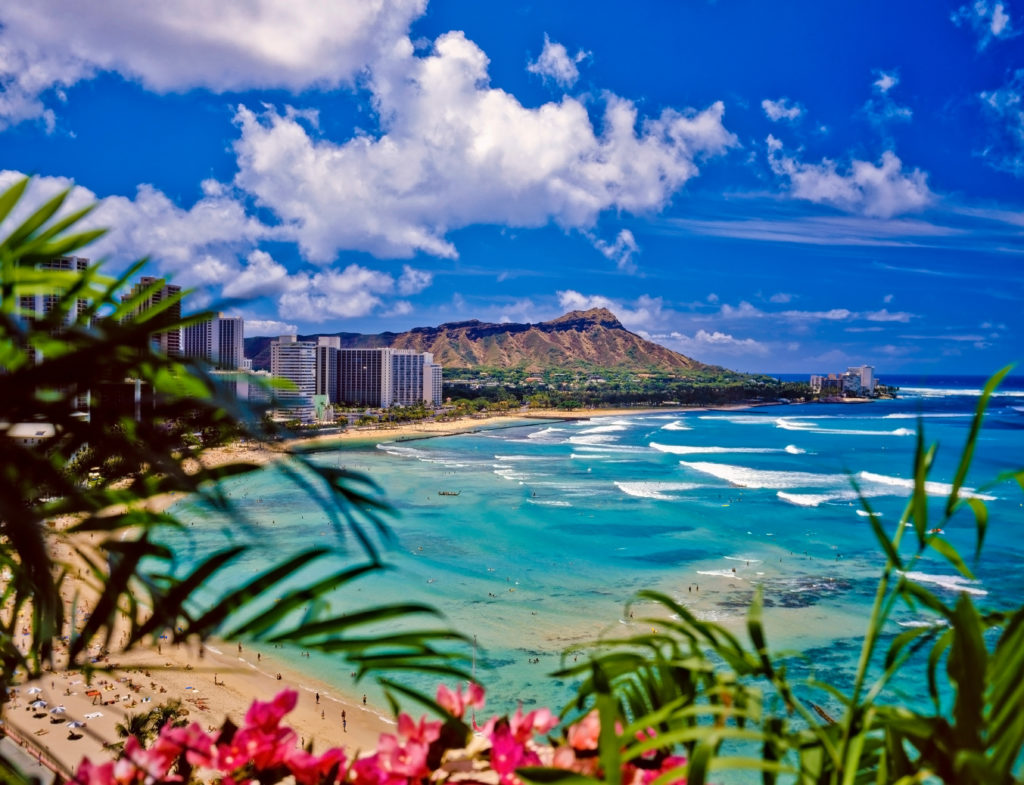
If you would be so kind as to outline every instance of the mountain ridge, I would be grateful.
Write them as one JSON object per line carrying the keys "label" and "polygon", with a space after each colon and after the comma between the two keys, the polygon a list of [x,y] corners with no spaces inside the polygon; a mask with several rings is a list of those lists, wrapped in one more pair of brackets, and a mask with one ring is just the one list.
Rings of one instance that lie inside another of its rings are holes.
{"label": "mountain ridge", "polygon": [[[340,332],[298,336],[300,340],[315,340],[318,335],[340,337],[342,348],[373,348],[388,347],[433,353],[435,361],[447,369],[463,369],[479,367],[520,368],[530,372],[540,372],[554,368],[602,368],[683,375],[714,368],[648,340],[626,329],[614,314],[605,307],[586,310],[574,310],[548,321],[536,323],[489,323],[475,319],[446,323],[433,327],[417,327],[401,333],[387,332],[376,334]],[[269,348],[272,337],[259,336],[245,339],[246,356],[252,358],[254,368],[269,368]]]}

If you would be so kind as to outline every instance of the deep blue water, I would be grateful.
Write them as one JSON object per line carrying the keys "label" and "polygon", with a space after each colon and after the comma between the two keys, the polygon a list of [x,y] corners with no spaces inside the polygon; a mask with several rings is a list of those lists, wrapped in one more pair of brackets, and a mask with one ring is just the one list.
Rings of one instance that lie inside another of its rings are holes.
{"label": "deep blue water", "polygon": [[[847,405],[811,404],[728,411],[673,412],[600,418],[582,422],[547,422],[458,436],[324,451],[320,459],[365,472],[379,484],[398,514],[390,520],[399,544],[386,557],[397,569],[368,579],[332,600],[333,610],[414,598],[440,608],[454,627],[479,641],[477,674],[488,690],[490,709],[511,709],[518,702],[562,707],[573,686],[548,679],[565,647],[600,636],[640,631],[623,608],[636,591],[648,587],[666,592],[701,615],[740,630],[754,586],[764,586],[770,645],[777,649],[798,649],[810,655],[805,671],[844,683],[854,667],[882,558],[850,483],[854,478],[888,528],[896,526],[908,495],[917,425],[940,447],[933,473],[934,515],[954,473],[984,379],[959,377],[922,382],[889,377],[903,389],[899,400]],[[987,487],[1000,472],[1024,465],[1024,378],[1007,383],[991,403],[967,485],[988,504],[991,522],[986,549],[971,583],[934,556],[914,567],[917,578],[949,600],[963,589],[984,608],[1019,602],[1024,595],[1022,490],[1011,481]],[[291,550],[333,537],[321,512],[273,470],[233,483],[231,495],[258,525],[263,547],[239,568],[247,575]],[[225,537],[221,523],[199,515],[183,553],[207,552]],[[294,663],[345,689],[351,688],[348,665],[317,655]],[[966,555],[974,553],[973,517],[963,511],[945,526],[945,537]],[[925,612],[900,609],[890,631],[929,620]],[[920,681],[897,686],[899,696],[920,699]],[[438,490],[459,491],[459,496],[439,496]]]}

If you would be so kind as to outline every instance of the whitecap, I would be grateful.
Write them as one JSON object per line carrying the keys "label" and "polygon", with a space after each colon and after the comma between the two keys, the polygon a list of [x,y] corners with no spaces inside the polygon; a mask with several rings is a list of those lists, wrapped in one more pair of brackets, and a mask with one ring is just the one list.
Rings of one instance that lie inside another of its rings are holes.
{"label": "whitecap", "polygon": [[742,466],[709,462],[694,462],[680,461],[681,465],[692,470],[711,475],[738,487],[776,489],[784,489],[810,487],[832,487],[839,488],[850,483],[846,475],[827,475],[808,472],[802,472],[771,470],[763,470]]}
{"label": "whitecap", "polygon": [[882,419],[917,419],[922,417],[927,418],[968,418],[974,416],[969,413],[934,413],[922,412],[920,413],[892,413],[884,416]]}
{"label": "whitecap", "polygon": [[652,442],[648,446],[658,451],[673,454],[712,454],[735,453],[752,453],[763,454],[784,452],[779,448],[734,447],[718,446],[694,446],[668,445]]}
{"label": "whitecap", "polygon": [[685,431],[692,430],[692,427],[680,420],[675,420],[661,427],[662,430],[675,431]]}
{"label": "whitecap", "polygon": [[[864,517],[871,517],[871,513],[868,512],[862,509],[856,509],[856,515]],[[882,517],[883,515],[882,513],[875,511],[874,514],[875,517]]]}
{"label": "whitecap", "polygon": [[[914,486],[914,480],[878,474],[862,470],[858,475],[861,479],[869,482],[901,489],[902,490],[912,490]],[[925,491],[931,495],[949,495],[954,487],[950,484],[928,480],[925,484]],[[973,488],[961,487],[958,495],[965,497],[976,498],[987,501],[994,501],[997,497],[976,493]]]}
{"label": "whitecap", "polygon": [[601,445],[616,441],[618,437],[603,433],[570,436],[568,440],[571,444],[581,445]]}
{"label": "whitecap", "polygon": [[761,563],[761,560],[755,558],[740,556],[725,556],[724,558],[728,560],[736,561],[740,561],[748,563]]}
{"label": "whitecap", "polygon": [[557,433],[563,432],[567,429],[556,427],[549,427],[527,434],[526,439],[541,439],[549,437]]}
{"label": "whitecap", "polygon": [[507,462],[530,461],[540,461],[551,460],[545,456],[523,455],[505,455],[497,454],[493,456],[497,461]]}
{"label": "whitecap", "polygon": [[796,445],[790,444],[784,448],[786,453],[795,455],[800,454],[805,454],[807,450],[797,447]]}
{"label": "whitecap", "polygon": [[591,434],[617,432],[627,430],[627,426],[625,424],[617,423],[601,425],[586,428],[578,432],[581,434]]}
{"label": "whitecap", "polygon": [[776,495],[780,499],[786,502],[797,506],[806,507],[816,507],[828,502],[846,500],[856,498],[856,494],[852,491],[847,494],[843,493],[811,494],[804,494],[790,493],[783,491],[778,491]]}
{"label": "whitecap", "polygon": [[671,501],[679,498],[668,494],[673,491],[690,491],[704,486],[694,483],[633,481],[617,481],[613,483],[621,490],[628,495],[636,497]]}
{"label": "whitecap", "polygon": [[949,591],[958,592],[962,591],[979,596],[983,596],[989,593],[985,590],[977,587],[981,582],[967,579],[959,575],[937,575],[916,571],[901,573],[908,579],[921,583],[928,583],[935,584]]}
{"label": "whitecap", "polygon": [[792,418],[778,418],[775,422],[776,427],[786,430],[820,434],[837,435],[891,436],[910,436],[915,434],[914,429],[900,428],[889,431],[858,429],[828,428],[820,426],[816,423]]}

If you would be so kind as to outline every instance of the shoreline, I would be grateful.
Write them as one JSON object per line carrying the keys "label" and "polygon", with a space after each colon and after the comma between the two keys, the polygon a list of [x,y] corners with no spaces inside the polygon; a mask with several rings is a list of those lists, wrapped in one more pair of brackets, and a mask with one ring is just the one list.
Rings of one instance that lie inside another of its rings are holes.
{"label": "shoreline", "polygon": [[[190,644],[140,646],[128,653],[111,653],[109,671],[95,674],[92,686],[100,689],[98,697],[78,671],[58,670],[32,682],[19,684],[14,700],[5,706],[4,721],[28,744],[27,751],[55,762],[66,776],[85,756],[95,761],[109,760],[107,745],[120,740],[114,726],[171,698],[179,698],[189,713],[187,721],[197,720],[203,727],[219,726],[226,717],[239,724],[253,699],[269,700],[284,687],[298,691],[298,706],[284,721],[298,733],[300,743],[312,743],[317,751],[340,745],[350,755],[376,748],[380,734],[393,731],[394,723],[383,708],[360,700],[361,687],[329,683],[283,657],[244,645],[239,652],[232,651],[238,644],[210,638],[201,646]],[[605,417],[665,414],[682,416],[690,412],[749,409],[756,403],[713,407],[592,409],[572,411],[538,410],[484,417],[468,417],[450,421],[412,423],[392,428],[352,429],[336,434],[325,434],[274,443],[234,443],[206,450],[201,458],[207,467],[242,461],[265,465],[287,456],[290,451],[417,440],[514,427],[526,427],[549,421],[577,421]],[[145,501],[148,508],[159,512],[182,500],[178,494],[165,494]],[[49,702],[45,710],[33,712],[26,709],[29,688],[40,690],[33,696]],[[75,736],[68,732],[65,723],[72,720],[87,723]],[[74,590],[88,596],[90,587],[76,579]],[[54,716],[49,710],[60,704],[66,710]],[[341,710],[346,712],[347,731],[341,727]],[[60,535],[53,545],[55,559],[60,548]]]}

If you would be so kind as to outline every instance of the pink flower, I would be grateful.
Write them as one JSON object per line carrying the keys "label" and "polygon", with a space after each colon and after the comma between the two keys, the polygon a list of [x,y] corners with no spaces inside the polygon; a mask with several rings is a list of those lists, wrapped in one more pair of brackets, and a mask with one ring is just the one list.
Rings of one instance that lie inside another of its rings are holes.
{"label": "pink flower", "polygon": [[600,719],[596,708],[567,730],[567,739],[571,747],[577,750],[597,750],[600,731]]}
{"label": "pink flower", "polygon": [[152,750],[158,750],[167,755],[173,760],[183,753],[188,763],[193,766],[209,767],[213,762],[213,740],[201,727],[198,723],[193,722],[188,727],[172,727],[165,724]]}
{"label": "pink flower", "polygon": [[245,717],[245,725],[251,727],[257,727],[265,731],[270,731],[276,729],[284,715],[293,710],[297,703],[298,693],[294,690],[287,689],[282,691],[270,702],[254,701]]}
{"label": "pink flower", "polygon": [[462,718],[467,708],[483,709],[484,705],[484,689],[476,683],[469,683],[465,693],[461,693],[457,688],[453,691],[443,684],[438,686],[437,701],[448,713],[457,718]]}
{"label": "pink flower", "polygon": [[408,740],[423,743],[427,745],[437,740],[440,736],[442,725],[440,721],[428,722],[424,717],[417,723],[408,715],[403,713],[399,715],[397,728],[399,735]]}
{"label": "pink flower", "polygon": [[546,733],[558,724],[558,719],[546,708],[537,709],[524,716],[520,705],[509,721],[510,729],[516,740],[524,743],[532,739],[533,733]]}
{"label": "pink flower", "polygon": [[508,723],[502,720],[495,724],[490,737],[491,741],[491,752],[490,761],[492,769],[499,775],[502,785],[516,785],[520,782],[514,773],[516,769],[523,766],[540,764],[540,759],[536,753],[525,746],[529,738],[522,740],[518,738]]}
{"label": "pink flower", "polygon": [[[328,749],[322,756],[317,756],[302,750],[294,750],[288,755],[286,764],[294,776],[298,785],[324,785],[340,781],[345,776],[345,752],[339,748]],[[334,777],[327,779],[332,770],[336,771]]]}

